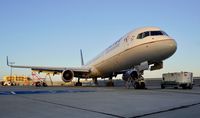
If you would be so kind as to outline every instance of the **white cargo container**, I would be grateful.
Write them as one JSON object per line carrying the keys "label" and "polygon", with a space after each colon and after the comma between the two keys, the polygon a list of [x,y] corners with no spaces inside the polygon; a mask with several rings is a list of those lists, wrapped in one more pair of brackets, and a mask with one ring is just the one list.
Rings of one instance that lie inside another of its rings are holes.
{"label": "white cargo container", "polygon": [[176,88],[181,87],[184,89],[192,89],[193,87],[193,73],[189,72],[177,72],[173,73],[164,73],[162,76],[161,88],[164,89],[166,87],[172,87]]}

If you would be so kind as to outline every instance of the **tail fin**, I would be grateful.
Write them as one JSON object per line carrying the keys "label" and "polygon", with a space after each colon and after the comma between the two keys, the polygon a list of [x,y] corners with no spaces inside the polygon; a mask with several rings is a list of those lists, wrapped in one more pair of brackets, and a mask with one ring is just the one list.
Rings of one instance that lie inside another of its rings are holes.
{"label": "tail fin", "polygon": [[83,67],[84,63],[82,51],[82,49],[80,49],[81,60],[81,64]]}

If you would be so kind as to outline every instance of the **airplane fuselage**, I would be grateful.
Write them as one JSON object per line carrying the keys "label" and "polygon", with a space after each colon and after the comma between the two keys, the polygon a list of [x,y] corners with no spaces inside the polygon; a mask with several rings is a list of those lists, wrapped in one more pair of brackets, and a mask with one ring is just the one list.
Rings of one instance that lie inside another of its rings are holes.
{"label": "airplane fuselage", "polygon": [[[154,34],[153,36],[154,31],[161,31],[161,29],[156,27],[147,27],[143,28],[137,29],[127,34],[121,38],[112,45],[109,47],[85,66],[91,68],[91,75],[89,76],[104,77],[109,77],[113,75],[113,73],[132,68],[137,65],[141,63],[146,61],[150,64],[163,61],[175,53],[177,46],[175,40],[170,37],[162,31],[164,33],[161,35],[157,34],[159,35]],[[147,36],[143,38],[138,38],[139,33],[140,34],[144,32],[149,32],[149,36]],[[150,34],[152,31],[152,35]]]}

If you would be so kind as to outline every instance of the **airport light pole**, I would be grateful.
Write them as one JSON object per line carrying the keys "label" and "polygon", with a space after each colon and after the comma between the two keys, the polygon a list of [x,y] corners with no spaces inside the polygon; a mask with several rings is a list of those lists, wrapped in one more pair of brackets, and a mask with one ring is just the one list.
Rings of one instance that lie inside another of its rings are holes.
{"label": "airport light pole", "polygon": [[11,64],[10,68],[11,66],[10,77],[12,76],[12,65],[16,63],[14,62],[9,62],[10,66]]}

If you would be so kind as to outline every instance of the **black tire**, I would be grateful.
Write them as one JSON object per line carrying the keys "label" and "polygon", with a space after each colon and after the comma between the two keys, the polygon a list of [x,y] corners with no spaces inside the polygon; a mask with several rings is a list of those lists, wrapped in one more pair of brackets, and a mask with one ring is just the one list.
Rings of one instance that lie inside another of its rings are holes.
{"label": "black tire", "polygon": [[2,86],[4,86],[4,82],[2,80],[1,85]]}
{"label": "black tire", "polygon": [[114,82],[112,81],[110,81],[106,83],[106,86],[109,87],[114,87]]}
{"label": "black tire", "polygon": [[188,87],[188,89],[192,89],[193,87],[193,85],[191,83]]}
{"label": "black tire", "polygon": [[139,89],[139,82],[135,82],[134,84],[134,88],[137,89]]}
{"label": "black tire", "polygon": [[162,83],[161,85],[161,89],[165,89],[165,87]]}
{"label": "black tire", "polygon": [[145,88],[145,83],[143,82],[141,82],[140,89],[145,89],[146,87]]}
{"label": "black tire", "polygon": [[74,85],[77,86],[82,86],[82,83],[80,82],[78,82]]}
{"label": "black tire", "polygon": [[187,89],[187,87],[186,86],[182,86],[182,89]]}
{"label": "black tire", "polygon": [[42,83],[43,87],[47,87],[48,85],[44,82]]}
{"label": "black tire", "polygon": [[182,87],[182,89],[187,89],[188,88],[186,84],[183,84]]}
{"label": "black tire", "polygon": [[41,86],[40,82],[36,82],[35,85],[36,87],[40,87]]}

